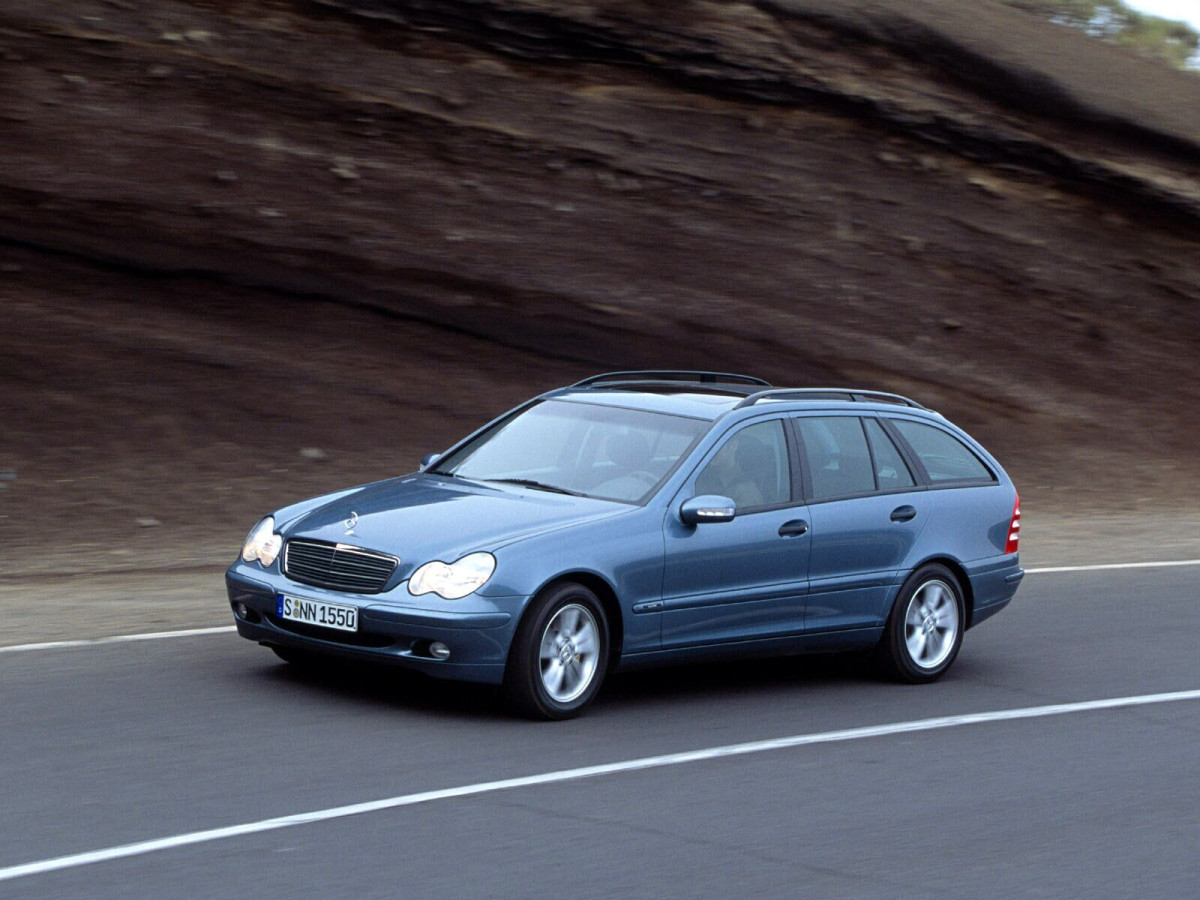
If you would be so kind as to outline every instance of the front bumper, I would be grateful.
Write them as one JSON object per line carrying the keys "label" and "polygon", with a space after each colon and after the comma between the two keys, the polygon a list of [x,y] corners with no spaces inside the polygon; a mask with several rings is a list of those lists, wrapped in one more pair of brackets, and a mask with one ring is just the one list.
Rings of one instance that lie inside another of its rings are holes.
{"label": "front bumper", "polygon": [[[489,598],[486,609],[462,611],[401,606],[382,595],[343,594],[293,582],[267,571],[250,574],[237,562],[226,573],[226,588],[239,635],[260,643],[307,650],[341,658],[395,664],[441,678],[497,684],[503,680],[504,669],[523,598]],[[359,626],[357,632],[344,632],[283,620],[276,616],[277,597],[281,593],[358,607]],[[440,660],[429,655],[428,645],[436,640],[450,648],[450,659]],[[238,614],[239,605],[245,605],[245,615]]]}

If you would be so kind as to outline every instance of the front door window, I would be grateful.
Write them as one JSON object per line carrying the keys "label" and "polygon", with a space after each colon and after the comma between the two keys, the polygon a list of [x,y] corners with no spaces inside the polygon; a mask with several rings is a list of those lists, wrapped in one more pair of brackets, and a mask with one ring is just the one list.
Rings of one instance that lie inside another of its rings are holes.
{"label": "front door window", "polygon": [[781,420],[774,420],[749,426],[734,434],[714,456],[697,478],[695,487],[696,495],[710,494],[728,497],[733,500],[739,514],[762,508],[788,503],[791,499],[791,480],[787,446]]}

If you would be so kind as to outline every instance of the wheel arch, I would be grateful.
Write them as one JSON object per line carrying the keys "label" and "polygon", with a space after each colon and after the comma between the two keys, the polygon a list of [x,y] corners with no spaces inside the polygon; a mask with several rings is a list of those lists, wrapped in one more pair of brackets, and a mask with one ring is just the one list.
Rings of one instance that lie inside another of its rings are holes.
{"label": "wheel arch", "polygon": [[[564,583],[577,583],[591,590],[599,600],[609,623],[609,643],[607,669],[610,673],[619,661],[623,647],[624,627],[623,617],[616,591],[607,579],[595,572],[584,570],[575,570],[558,574],[544,582],[534,593],[532,597],[538,597],[551,588]],[[522,613],[522,619],[527,614],[533,603],[529,603]]]}
{"label": "wheel arch", "polygon": [[917,571],[924,566],[932,564],[940,565],[946,568],[955,576],[963,596],[966,620],[963,631],[967,630],[973,625],[974,605],[974,594],[970,579],[963,565],[954,558],[945,555],[931,557],[921,561],[910,569],[904,580],[909,578]]}

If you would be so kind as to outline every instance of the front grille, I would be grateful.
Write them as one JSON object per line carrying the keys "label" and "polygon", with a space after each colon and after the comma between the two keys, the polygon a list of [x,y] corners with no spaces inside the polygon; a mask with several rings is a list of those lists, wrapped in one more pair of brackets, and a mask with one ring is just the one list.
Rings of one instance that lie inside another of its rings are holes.
{"label": "front grille", "polygon": [[334,590],[358,593],[376,593],[384,589],[399,561],[395,557],[338,544],[304,540],[288,540],[284,554],[284,571],[292,580]]}

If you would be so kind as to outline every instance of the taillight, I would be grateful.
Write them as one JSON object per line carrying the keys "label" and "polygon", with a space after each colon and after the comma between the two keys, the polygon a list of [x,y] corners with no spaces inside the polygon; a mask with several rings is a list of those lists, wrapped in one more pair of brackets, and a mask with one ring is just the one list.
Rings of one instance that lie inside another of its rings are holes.
{"label": "taillight", "polygon": [[1019,548],[1020,526],[1020,500],[1018,494],[1015,500],[1014,507],[1010,523],[1007,540],[1004,553],[1008,554],[1017,553]]}

